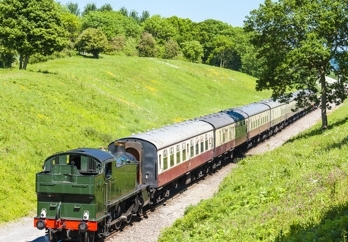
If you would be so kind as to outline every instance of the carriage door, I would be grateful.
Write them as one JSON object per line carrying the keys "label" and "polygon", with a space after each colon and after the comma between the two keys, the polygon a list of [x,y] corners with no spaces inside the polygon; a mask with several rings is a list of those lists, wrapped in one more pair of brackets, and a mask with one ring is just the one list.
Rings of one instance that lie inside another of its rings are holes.
{"label": "carriage door", "polygon": [[133,155],[139,163],[137,175],[137,180],[138,184],[142,184],[142,164],[143,160],[142,153],[143,148],[141,143],[140,142],[128,141],[127,143],[126,141],[125,148],[126,152],[127,152]]}

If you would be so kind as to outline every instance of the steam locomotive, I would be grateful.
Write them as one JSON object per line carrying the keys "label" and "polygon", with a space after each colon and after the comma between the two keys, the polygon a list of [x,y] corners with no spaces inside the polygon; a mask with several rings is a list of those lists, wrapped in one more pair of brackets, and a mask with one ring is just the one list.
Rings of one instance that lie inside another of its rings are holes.
{"label": "steam locomotive", "polygon": [[97,238],[107,237],[111,231],[118,230],[125,223],[130,223],[133,216],[142,216],[145,206],[151,207],[168,197],[173,189],[183,184],[187,184],[218,168],[225,161],[231,160],[237,152],[244,152],[252,146],[276,133],[292,122],[309,112],[311,108],[297,108],[295,99],[300,95],[311,96],[310,92],[303,90],[293,93],[288,103],[270,99],[226,110],[145,132],[136,134],[116,140],[110,143],[107,150],[88,148],[81,148],[55,154],[44,160],[43,171],[36,173],[37,215],[34,219],[34,226],[41,230],[46,229],[49,241],[70,240],[79,240],[84,242],[93,241]]}

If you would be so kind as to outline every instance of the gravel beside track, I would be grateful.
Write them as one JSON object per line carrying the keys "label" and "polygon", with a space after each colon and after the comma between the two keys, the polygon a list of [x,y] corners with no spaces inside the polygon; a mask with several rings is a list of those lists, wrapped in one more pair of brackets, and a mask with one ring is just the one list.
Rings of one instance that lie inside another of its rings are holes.
{"label": "gravel beside track", "polygon": [[[150,213],[148,218],[143,218],[140,222],[136,221],[122,231],[114,234],[105,240],[105,242],[115,242],[119,241],[136,242],[140,241],[151,242],[155,242],[163,229],[172,225],[175,220],[183,216],[186,207],[190,205],[195,205],[202,200],[210,198],[216,193],[222,180],[230,173],[237,164],[230,163],[213,174],[208,176],[191,186],[180,194],[168,200],[165,205],[158,206],[155,211]],[[249,150],[246,155],[260,154],[271,150],[281,146],[287,140],[293,136],[307,129],[321,120],[320,109],[315,110],[286,128],[281,132],[260,144],[256,147]],[[44,236],[46,232],[37,230],[33,225],[33,220],[34,214],[16,221],[0,226],[0,242],[14,241],[17,242],[43,242],[47,241]]]}

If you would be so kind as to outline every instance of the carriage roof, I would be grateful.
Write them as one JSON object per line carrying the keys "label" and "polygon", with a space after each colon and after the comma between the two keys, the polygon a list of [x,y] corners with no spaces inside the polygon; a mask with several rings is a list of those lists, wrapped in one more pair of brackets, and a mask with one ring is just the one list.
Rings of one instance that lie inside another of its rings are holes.
{"label": "carriage roof", "polygon": [[179,123],[171,125],[165,126],[161,128],[151,130],[146,132],[135,134],[131,136],[120,139],[125,140],[130,139],[137,140],[137,139],[146,141],[151,143],[155,145],[159,149],[164,148],[200,135],[213,130],[213,127],[209,124],[205,122],[198,120],[191,120]]}
{"label": "carriage roof", "polygon": [[232,124],[236,122],[232,117],[227,114],[223,112],[219,112],[221,113],[217,113],[211,114],[198,118],[198,120],[201,120],[211,124],[216,128],[220,128]]}

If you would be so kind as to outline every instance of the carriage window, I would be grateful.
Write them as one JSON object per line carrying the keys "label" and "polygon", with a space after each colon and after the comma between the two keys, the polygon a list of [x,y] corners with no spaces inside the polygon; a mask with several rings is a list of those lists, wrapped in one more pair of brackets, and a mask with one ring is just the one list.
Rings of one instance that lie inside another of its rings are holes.
{"label": "carriage window", "polygon": [[194,142],[195,141],[191,140],[190,154],[190,157],[193,157],[194,155]]}
{"label": "carriage window", "polygon": [[163,170],[166,170],[168,167],[168,163],[167,150],[164,150],[163,153]]}
{"label": "carriage window", "polygon": [[199,140],[197,137],[195,147],[195,153],[196,155],[200,153],[199,150]]}
{"label": "carriage window", "polygon": [[200,149],[202,153],[204,150],[204,142],[201,141],[200,144]]}
{"label": "carriage window", "polygon": [[162,168],[162,155],[159,155],[158,162],[159,170],[163,169]]}
{"label": "carriage window", "polygon": [[186,145],[184,142],[182,145],[182,160],[185,161],[186,159],[186,151],[187,153]]}
{"label": "carriage window", "polygon": [[176,162],[177,164],[181,162],[180,149],[180,145],[177,145],[176,148]]}
{"label": "carriage window", "polygon": [[170,150],[170,165],[171,167],[174,166],[174,147],[171,147]]}
{"label": "carriage window", "polygon": [[208,148],[208,136],[206,133],[205,138],[205,150],[209,149]]}
{"label": "carriage window", "polygon": [[209,140],[210,148],[213,148],[213,144],[212,137],[209,137]]}

